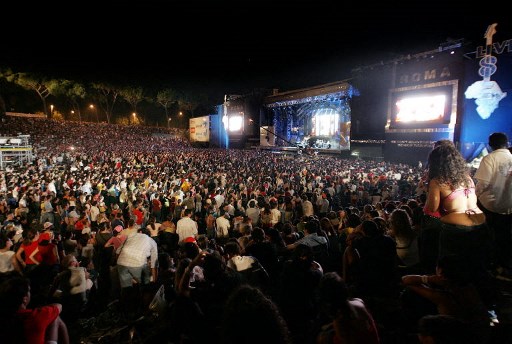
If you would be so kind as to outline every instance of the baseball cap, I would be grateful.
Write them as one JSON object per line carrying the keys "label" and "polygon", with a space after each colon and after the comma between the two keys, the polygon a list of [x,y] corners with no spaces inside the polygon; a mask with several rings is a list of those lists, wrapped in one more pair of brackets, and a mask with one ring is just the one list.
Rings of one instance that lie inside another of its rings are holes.
{"label": "baseball cap", "polygon": [[119,233],[123,231],[123,227],[121,225],[117,225],[114,229],[114,231],[118,232]]}
{"label": "baseball cap", "polygon": [[196,239],[193,237],[188,237],[184,239],[183,242],[186,243],[197,243]]}
{"label": "baseball cap", "polygon": [[45,222],[43,226],[43,227],[45,230],[51,227],[52,225],[53,227],[53,223],[49,222]]}

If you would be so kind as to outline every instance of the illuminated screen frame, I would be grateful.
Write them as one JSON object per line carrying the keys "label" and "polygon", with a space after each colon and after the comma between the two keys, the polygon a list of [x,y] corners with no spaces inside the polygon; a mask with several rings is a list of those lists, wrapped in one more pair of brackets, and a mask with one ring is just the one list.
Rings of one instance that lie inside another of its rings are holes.
{"label": "illuminated screen frame", "polygon": [[[386,130],[395,129],[424,128],[449,127],[455,127],[457,108],[458,80],[449,81],[401,88],[391,89],[389,93],[389,99],[388,118],[386,126]],[[397,121],[397,115],[398,111],[397,104],[400,100],[409,98],[427,96],[434,96],[437,95],[445,95],[444,111],[440,119],[420,121],[403,122]]]}

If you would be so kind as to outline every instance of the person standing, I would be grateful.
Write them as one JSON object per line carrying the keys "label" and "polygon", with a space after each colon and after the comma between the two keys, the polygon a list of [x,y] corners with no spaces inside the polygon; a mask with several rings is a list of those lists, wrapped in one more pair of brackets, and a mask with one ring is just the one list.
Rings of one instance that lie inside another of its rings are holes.
{"label": "person standing", "polygon": [[179,236],[179,243],[183,242],[185,238],[190,237],[197,238],[198,234],[198,226],[196,221],[191,218],[193,209],[188,209],[188,208],[184,210],[184,215],[177,223],[176,228],[176,232]]}
{"label": "person standing", "polygon": [[129,234],[121,247],[118,248],[117,270],[121,287],[120,304],[124,314],[129,318],[135,317],[139,315],[141,305],[133,301],[141,299],[141,294],[140,285],[147,285],[151,282],[156,282],[157,278],[157,266],[158,250],[156,242],[146,234],[135,232]]}
{"label": "person standing", "polygon": [[474,176],[477,182],[475,191],[480,205],[486,216],[487,223],[493,233],[495,256],[494,255],[495,270],[499,275],[511,277],[512,267],[512,155],[508,148],[508,138],[505,133],[495,132],[490,135],[488,143],[492,150],[492,152],[483,158]]}
{"label": "person standing", "polygon": [[494,282],[489,273],[492,260],[492,234],[487,223],[486,215],[479,206],[474,182],[470,175],[466,162],[454,145],[448,144],[442,144],[431,151],[428,161],[428,170],[429,186],[427,200],[425,206],[426,214],[439,217],[440,223],[438,242],[438,260],[447,255],[455,255],[463,258],[471,272],[471,282],[474,283],[490,312],[494,309],[497,298]]}

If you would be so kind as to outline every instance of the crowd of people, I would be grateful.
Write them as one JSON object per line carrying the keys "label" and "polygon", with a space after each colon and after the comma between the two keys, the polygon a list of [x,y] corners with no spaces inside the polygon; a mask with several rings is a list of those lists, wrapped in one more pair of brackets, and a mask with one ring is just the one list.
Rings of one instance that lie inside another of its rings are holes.
{"label": "crowd of people", "polygon": [[160,287],[165,289],[164,311],[158,321],[170,325],[157,335],[168,343],[193,343],[205,340],[217,343],[331,343],[442,342],[447,337],[462,343],[491,343],[495,338],[491,328],[499,326],[500,307],[495,278],[509,279],[512,260],[510,181],[512,156],[507,148],[508,138],[502,133],[493,133],[488,140],[493,152],[484,158],[478,170],[471,170],[451,141],[438,141],[430,154],[426,167],[361,160],[343,159],[334,156],[275,154],[269,151],[193,148],[180,132],[159,128],[54,121],[45,119],[7,118],[3,135],[29,134],[36,154],[33,163],[21,166],[12,165],[0,172],[0,302],[7,306],[0,323],[10,326],[11,342],[50,343],[80,342],[86,334],[80,331],[81,320],[99,315],[115,303],[126,324],[147,315],[152,298]]}

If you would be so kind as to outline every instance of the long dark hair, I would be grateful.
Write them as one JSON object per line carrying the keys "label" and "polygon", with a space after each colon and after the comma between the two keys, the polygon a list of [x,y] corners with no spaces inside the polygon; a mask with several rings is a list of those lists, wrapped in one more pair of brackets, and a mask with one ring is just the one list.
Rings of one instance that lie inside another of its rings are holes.
{"label": "long dark hair", "polygon": [[468,173],[468,168],[464,159],[458,150],[452,145],[440,145],[430,152],[428,160],[429,169],[428,174],[429,180],[436,179],[438,180],[440,184],[447,184],[452,190],[460,186],[470,187],[471,185],[470,179]]}
{"label": "long dark hair", "polygon": [[[287,344],[292,343],[288,327],[277,306],[272,300],[264,295],[260,289],[247,285],[242,285],[231,294],[224,305],[224,311],[221,323],[221,334],[222,342],[227,344],[234,343],[265,343]],[[247,325],[253,330],[248,330]]]}

